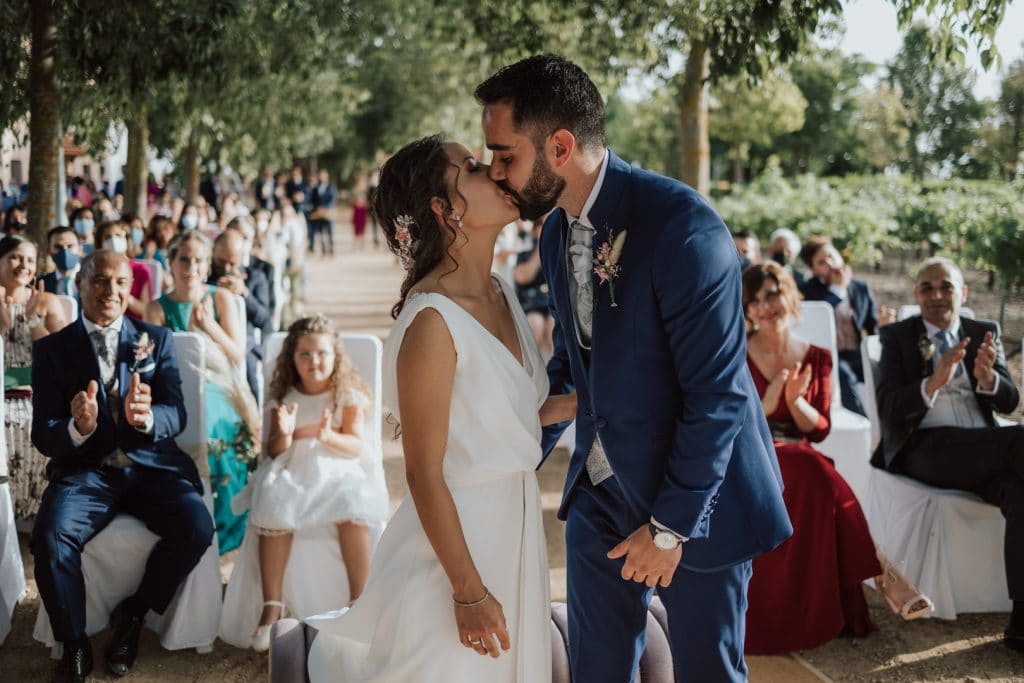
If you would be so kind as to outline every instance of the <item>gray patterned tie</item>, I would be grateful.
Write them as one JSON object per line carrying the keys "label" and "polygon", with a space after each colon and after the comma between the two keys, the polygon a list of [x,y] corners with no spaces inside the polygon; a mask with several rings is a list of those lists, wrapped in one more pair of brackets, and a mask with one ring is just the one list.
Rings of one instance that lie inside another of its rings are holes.
{"label": "gray patterned tie", "polygon": [[[940,356],[950,350],[956,343],[951,332],[947,330],[939,330],[934,336],[938,353]],[[965,373],[962,362],[957,365],[954,375],[955,378],[959,378]]]}
{"label": "gray patterned tie", "polygon": [[573,221],[570,226],[570,237],[569,256],[575,284],[575,293],[576,315],[581,338],[581,343],[585,346],[589,346],[592,334],[593,300],[593,244],[594,230],[578,221]]}
{"label": "gray patterned tie", "polygon": [[90,335],[95,347],[102,381],[107,397],[107,404],[116,422],[119,412],[118,407],[119,401],[118,394],[116,366],[116,352],[118,336],[117,330],[109,329],[94,330]]}

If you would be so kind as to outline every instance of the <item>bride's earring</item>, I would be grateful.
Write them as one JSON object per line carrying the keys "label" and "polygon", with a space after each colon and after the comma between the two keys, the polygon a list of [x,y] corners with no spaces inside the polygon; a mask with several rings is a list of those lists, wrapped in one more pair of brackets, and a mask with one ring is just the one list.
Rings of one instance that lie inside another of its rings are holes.
{"label": "bride's earring", "polygon": [[456,223],[456,225],[459,230],[461,230],[463,226],[462,221],[462,217],[458,215],[454,216]]}

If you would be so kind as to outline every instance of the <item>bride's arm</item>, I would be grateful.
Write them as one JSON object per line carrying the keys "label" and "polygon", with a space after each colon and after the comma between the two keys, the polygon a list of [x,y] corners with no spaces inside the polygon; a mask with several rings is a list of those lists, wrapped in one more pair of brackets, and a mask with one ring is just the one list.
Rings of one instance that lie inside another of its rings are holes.
{"label": "bride's arm", "polygon": [[[446,324],[438,312],[428,308],[418,314],[406,331],[397,360],[397,378],[400,414],[402,419],[402,439],[409,489],[424,531],[451,584],[455,601],[473,603],[485,596],[488,592],[471,556],[452,495],[443,477],[442,466],[447,443],[450,406],[456,367],[456,351]],[[489,598],[474,607],[454,607],[461,642],[468,647],[492,633],[498,633],[503,647],[508,650],[508,638],[504,616],[497,599]],[[493,641],[488,650],[494,657],[499,653]]]}

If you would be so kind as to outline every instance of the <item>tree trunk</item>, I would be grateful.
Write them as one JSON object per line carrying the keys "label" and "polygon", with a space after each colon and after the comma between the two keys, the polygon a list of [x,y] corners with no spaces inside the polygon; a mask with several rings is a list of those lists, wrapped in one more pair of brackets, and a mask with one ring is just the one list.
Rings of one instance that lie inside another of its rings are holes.
{"label": "tree trunk", "polygon": [[56,207],[59,150],[63,143],[60,130],[59,95],[56,78],[57,18],[53,0],[33,0],[31,4],[31,19],[32,41],[29,71],[30,142],[28,220],[30,233],[38,245],[45,245],[46,232],[57,224],[59,211],[64,207]]}
{"label": "tree trunk", "polygon": [[148,221],[148,186],[148,115],[144,104],[139,104],[131,121],[127,121],[128,139],[128,144],[125,174],[125,210],[140,217],[144,222]]}
{"label": "tree trunk", "polygon": [[186,150],[185,165],[185,189],[186,201],[189,203],[195,203],[199,195],[200,174],[199,161],[199,134],[194,128],[190,134]]}
{"label": "tree trunk", "polygon": [[708,103],[709,87],[707,81],[709,74],[709,55],[703,41],[698,38],[692,38],[684,72],[684,79],[680,104],[679,119],[681,135],[682,175],[681,180],[706,196],[710,193],[710,148],[708,126]]}
{"label": "tree trunk", "polygon": [[733,183],[737,185],[742,184],[744,180],[744,162],[748,154],[745,144],[741,143],[735,146],[734,151],[732,175]]}

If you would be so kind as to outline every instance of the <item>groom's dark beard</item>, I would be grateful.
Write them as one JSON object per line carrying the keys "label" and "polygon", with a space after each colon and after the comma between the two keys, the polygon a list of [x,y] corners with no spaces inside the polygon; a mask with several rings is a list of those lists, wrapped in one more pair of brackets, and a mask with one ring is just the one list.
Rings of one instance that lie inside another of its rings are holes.
{"label": "groom's dark beard", "polygon": [[566,185],[566,181],[554,173],[542,155],[538,155],[532,168],[530,177],[522,190],[518,192],[511,188],[506,181],[502,181],[498,184],[503,190],[511,195],[516,202],[521,214],[521,219],[535,221],[550,212],[555,206]]}

